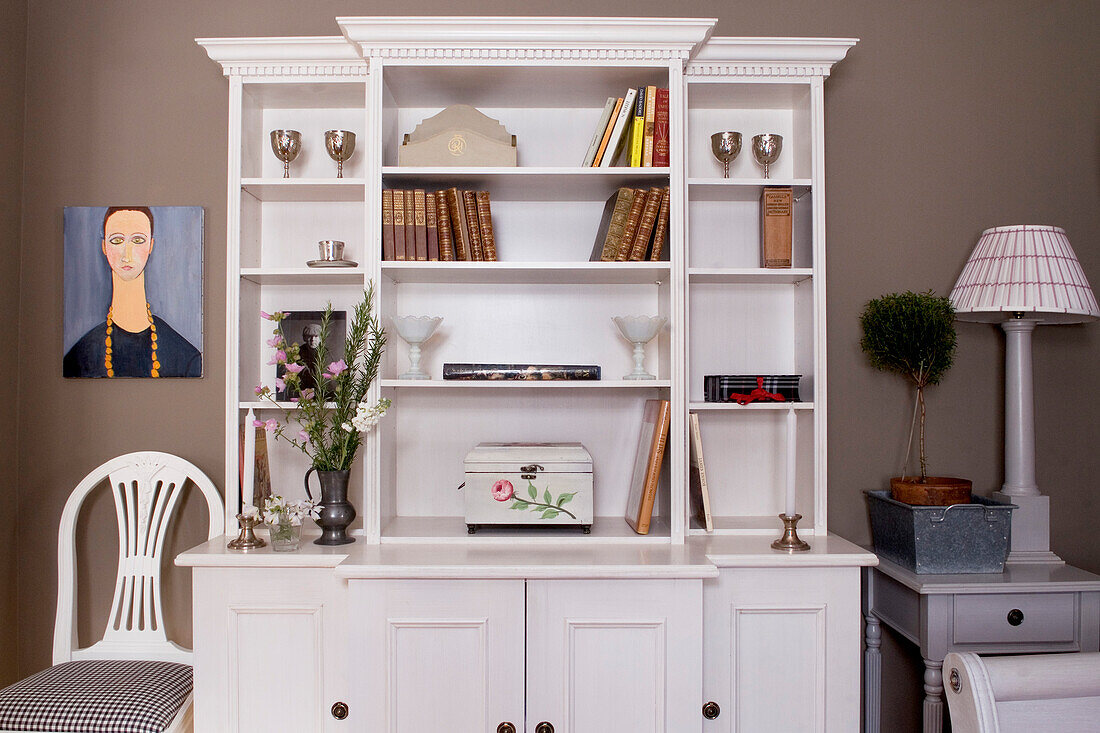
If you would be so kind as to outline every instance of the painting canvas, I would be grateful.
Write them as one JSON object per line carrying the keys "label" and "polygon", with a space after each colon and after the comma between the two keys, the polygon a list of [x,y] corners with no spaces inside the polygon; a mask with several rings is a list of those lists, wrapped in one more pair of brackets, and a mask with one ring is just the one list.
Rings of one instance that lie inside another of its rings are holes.
{"label": "painting canvas", "polygon": [[[298,344],[300,348],[298,361],[308,367],[298,375],[302,389],[315,387],[315,376],[312,372],[321,338],[321,324],[324,311],[285,311],[286,315],[279,324],[283,338],[289,343]],[[325,343],[325,364],[345,359],[346,322],[346,311],[333,311],[329,325],[328,337]],[[276,389],[276,400],[285,400],[299,395],[288,393],[288,389]],[[277,377],[282,378],[285,368],[281,363],[277,368]]]}
{"label": "painting canvas", "polygon": [[201,377],[203,344],[202,319],[202,280],[203,208],[192,206],[115,206],[83,207],[64,208],[63,376],[75,378],[168,377]]}

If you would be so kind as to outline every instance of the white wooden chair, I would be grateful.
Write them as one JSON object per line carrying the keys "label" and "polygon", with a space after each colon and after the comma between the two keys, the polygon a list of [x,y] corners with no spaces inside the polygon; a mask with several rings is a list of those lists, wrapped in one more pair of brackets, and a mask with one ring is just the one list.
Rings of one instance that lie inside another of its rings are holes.
{"label": "white wooden chair", "polygon": [[984,657],[971,653],[948,653],[944,661],[943,671],[952,727],[954,733],[1042,733],[1046,731],[1076,731],[1095,730],[1100,716],[1100,653],[1078,653]]}
{"label": "white wooden chair", "polygon": [[[209,517],[208,539],[220,536],[225,528],[221,497],[211,481],[194,464],[173,455],[152,451],[130,453],[110,460],[88,474],[70,495],[61,517],[58,548],[58,598],[53,651],[53,666],[0,691],[0,733],[17,730],[46,732],[108,730],[117,733],[133,731],[175,733],[192,730],[192,653],[166,639],[161,602],[162,551],[169,522],[188,481],[203,492]],[[75,525],[84,499],[107,478],[118,520],[120,555],[113,601],[103,639],[84,649],[77,648],[75,558]]]}

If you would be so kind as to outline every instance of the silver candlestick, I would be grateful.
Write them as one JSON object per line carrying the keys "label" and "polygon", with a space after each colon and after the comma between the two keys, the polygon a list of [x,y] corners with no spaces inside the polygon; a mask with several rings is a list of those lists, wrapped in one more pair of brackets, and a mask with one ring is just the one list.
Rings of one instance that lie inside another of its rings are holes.
{"label": "silver candlestick", "polygon": [[785,514],[780,514],[779,517],[782,521],[784,526],[784,531],[782,536],[773,542],[771,546],[773,549],[790,552],[796,552],[807,551],[811,549],[810,545],[798,537],[797,532],[797,523],[802,517],[801,513],[793,516]]}

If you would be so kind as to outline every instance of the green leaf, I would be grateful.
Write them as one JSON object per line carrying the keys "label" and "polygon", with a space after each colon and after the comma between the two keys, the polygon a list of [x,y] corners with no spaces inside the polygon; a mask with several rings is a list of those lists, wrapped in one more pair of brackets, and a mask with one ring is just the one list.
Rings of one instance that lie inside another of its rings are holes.
{"label": "green leaf", "polygon": [[510,509],[517,510],[525,510],[529,506],[528,502],[524,501],[520,499],[516,499]]}
{"label": "green leaf", "polygon": [[533,500],[537,500],[537,490],[534,486],[533,483],[529,482],[528,491],[529,495]]}
{"label": "green leaf", "polygon": [[564,493],[557,499],[556,506],[560,507],[572,500],[578,492],[570,492]]}
{"label": "green leaf", "polygon": [[553,504],[553,499],[548,489],[545,489],[543,498],[545,504]]}
{"label": "green leaf", "polygon": [[556,510],[551,508],[547,508],[541,513],[541,518],[546,519],[551,519],[556,518],[560,513]]}

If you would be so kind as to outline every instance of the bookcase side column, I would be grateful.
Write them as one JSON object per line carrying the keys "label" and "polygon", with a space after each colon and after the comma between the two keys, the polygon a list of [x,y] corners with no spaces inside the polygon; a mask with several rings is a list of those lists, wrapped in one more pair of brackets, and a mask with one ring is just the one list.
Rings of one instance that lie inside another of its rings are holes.
{"label": "bookcase side column", "polygon": [[672,234],[670,250],[671,348],[670,398],[672,419],[670,426],[670,510],[671,542],[678,545],[685,541],[687,526],[688,460],[687,441],[687,322],[686,309],[687,251],[685,231],[686,209],[686,168],[685,163],[686,115],[684,73],[686,59],[676,59],[669,62],[669,109],[680,111],[678,115],[670,115],[670,120],[677,119],[679,124],[669,124],[670,166],[670,230]]}
{"label": "bookcase side column", "polygon": [[[382,281],[381,266],[381,224],[382,154],[381,123],[383,84],[382,61],[375,56],[368,60],[368,70],[365,93],[364,128],[366,145],[363,154],[369,157],[365,168],[364,219],[364,272],[368,283],[373,283],[375,290],[375,314],[381,320]],[[361,459],[364,473],[364,527],[367,544],[378,544],[381,540],[381,512],[382,500],[381,451],[382,429],[377,427],[367,434]],[[368,391],[367,401],[374,404],[381,396],[380,373]]]}
{"label": "bookcase side column", "polygon": [[814,386],[813,434],[814,438],[814,534],[823,537],[827,532],[827,425],[827,369],[826,266],[825,189],[823,75],[816,75],[811,82],[811,128],[812,132],[811,161],[813,224],[812,262],[813,274]]}
{"label": "bookcase side column", "polygon": [[225,403],[226,428],[225,433],[225,473],[224,482],[225,530],[227,534],[233,534],[237,525],[236,517],[242,501],[239,473],[240,429],[239,389],[240,373],[239,365],[240,311],[240,231],[243,82],[241,75],[229,75],[227,191],[226,228],[226,262]]}

